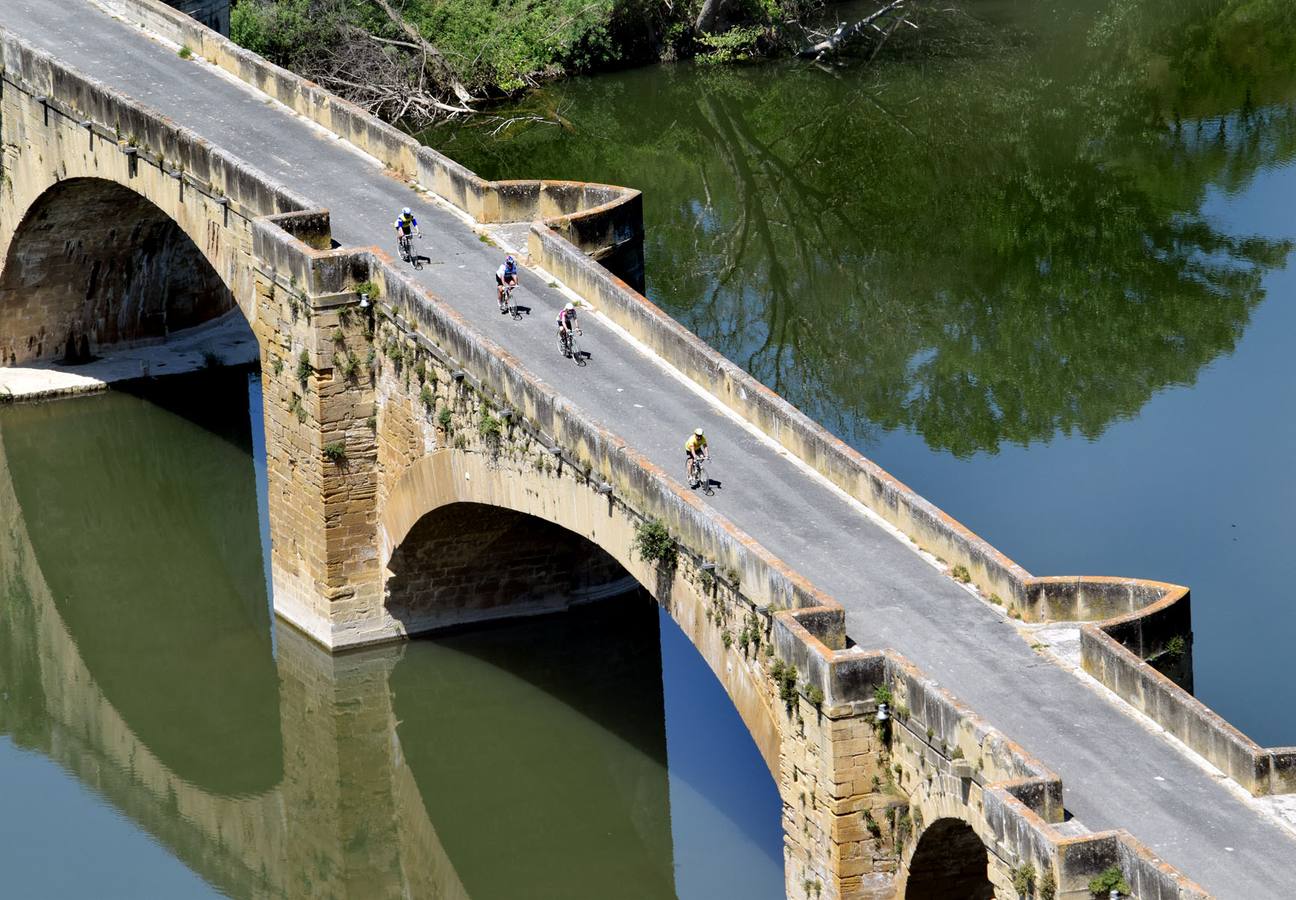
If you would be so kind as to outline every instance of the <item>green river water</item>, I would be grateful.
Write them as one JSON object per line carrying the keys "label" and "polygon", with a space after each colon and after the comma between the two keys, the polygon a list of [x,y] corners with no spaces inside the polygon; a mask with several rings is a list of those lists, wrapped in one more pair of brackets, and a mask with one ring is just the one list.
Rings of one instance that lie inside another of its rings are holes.
{"label": "green river water", "polygon": [[333,657],[271,616],[267,592],[259,381],[233,371],[164,379],[140,396],[124,393],[0,410],[0,855],[5,873],[0,895],[45,898],[202,896],[540,898],[782,897],[780,803],[771,777],[729,700],[686,638],[646,595],[632,594],[564,614]]}
{"label": "green river water", "polygon": [[1296,744],[1296,681],[1283,677],[1296,622],[1288,559],[1293,536],[1296,373],[1288,343],[1296,332],[1296,272],[1290,266],[1296,220],[1296,5],[1286,0],[985,0],[926,17],[870,67],[790,62],[735,68],[680,63],[554,84],[500,115],[539,115],[563,124],[435,130],[424,139],[487,177],[547,177],[607,181],[645,191],[647,295],[713,345],[1036,574],[1133,575],[1192,587],[1197,695],[1263,744]]}
{"label": "green river water", "polygon": [[[1286,562],[1293,532],[1296,370],[1286,343],[1296,331],[1291,243],[1296,237],[1296,6],[1285,0],[1076,0],[1068,3],[991,1],[935,16],[868,67],[785,62],[736,68],[675,64],[569,81],[541,89],[521,105],[565,125],[433,133],[426,139],[486,175],[604,180],[645,189],[648,294],[713,344],[1036,573],[1134,574],[1193,587],[1198,695],[1262,743],[1296,743],[1296,687],[1281,675],[1296,623]],[[271,617],[266,589],[265,496],[259,389],[240,372],[160,380],[146,391],[0,410],[0,894],[43,897],[328,896],[375,897],[781,897],[779,797],[736,713],[682,634],[639,595],[561,615],[332,658]]]}

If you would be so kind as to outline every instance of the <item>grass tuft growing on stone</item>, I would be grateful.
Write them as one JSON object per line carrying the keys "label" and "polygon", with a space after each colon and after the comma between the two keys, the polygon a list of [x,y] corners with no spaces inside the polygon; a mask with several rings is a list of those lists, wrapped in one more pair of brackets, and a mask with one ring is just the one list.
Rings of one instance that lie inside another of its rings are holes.
{"label": "grass tuft growing on stone", "polygon": [[1097,898],[1107,898],[1112,890],[1116,890],[1123,894],[1129,894],[1131,890],[1119,867],[1113,866],[1089,881],[1088,887],[1090,894]]}
{"label": "grass tuft growing on stone", "polygon": [[1036,871],[1032,863],[1026,863],[1012,869],[1012,885],[1017,894],[1022,897],[1028,897],[1034,891],[1036,883]]}
{"label": "grass tuft growing on stone", "polygon": [[498,444],[502,436],[503,422],[499,419],[484,409],[478,421],[478,431],[488,443]]}
{"label": "grass tuft growing on stone", "polygon": [[678,563],[678,549],[665,524],[658,518],[636,524],[633,549],[640,559],[651,562],[664,569],[673,570]]}
{"label": "grass tuft growing on stone", "polygon": [[187,60],[193,58],[193,51],[187,46],[182,46],[178,51],[179,58]]}
{"label": "grass tuft growing on stone", "polygon": [[345,446],[342,441],[336,441],[325,444],[321,449],[325,458],[334,463],[339,464],[345,461],[346,457]]}

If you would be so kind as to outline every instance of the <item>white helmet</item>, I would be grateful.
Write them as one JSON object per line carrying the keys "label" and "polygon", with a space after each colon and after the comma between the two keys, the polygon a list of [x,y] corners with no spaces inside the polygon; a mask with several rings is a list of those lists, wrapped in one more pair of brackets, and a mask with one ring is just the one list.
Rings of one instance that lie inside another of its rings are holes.
{"label": "white helmet", "polygon": [[695,430],[694,434],[699,437],[704,436],[704,431],[700,427]]}
{"label": "white helmet", "polygon": [[411,215],[411,209],[408,207],[404,207],[402,211],[402,215],[407,216]]}
{"label": "white helmet", "polygon": [[574,303],[568,302],[564,308],[567,311],[571,311],[576,308]]}

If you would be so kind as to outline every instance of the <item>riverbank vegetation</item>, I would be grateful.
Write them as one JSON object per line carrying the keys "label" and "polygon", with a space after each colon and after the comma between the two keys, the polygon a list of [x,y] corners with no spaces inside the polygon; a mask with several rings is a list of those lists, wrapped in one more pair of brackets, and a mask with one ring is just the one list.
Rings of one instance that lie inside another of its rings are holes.
{"label": "riverbank vegetation", "polygon": [[932,14],[920,0],[860,0],[839,8],[849,21],[821,29],[815,26],[825,20],[824,0],[441,0],[235,0],[231,33],[235,41],[388,119],[420,126],[442,117],[472,114],[486,102],[558,77],[684,57],[726,62],[800,53],[817,59],[855,51],[873,55],[901,29],[916,30]]}

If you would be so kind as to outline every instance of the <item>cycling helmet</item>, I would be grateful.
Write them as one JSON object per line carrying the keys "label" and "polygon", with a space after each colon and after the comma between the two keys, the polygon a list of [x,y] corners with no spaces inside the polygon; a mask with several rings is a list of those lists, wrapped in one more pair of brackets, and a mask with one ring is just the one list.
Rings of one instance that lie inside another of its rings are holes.
{"label": "cycling helmet", "polygon": [[407,216],[411,215],[411,209],[408,207],[404,207],[402,211],[402,215]]}
{"label": "cycling helmet", "polygon": [[704,431],[700,427],[695,430],[694,434],[699,437],[704,436]]}
{"label": "cycling helmet", "polygon": [[575,304],[569,301],[564,308],[567,311],[571,311],[575,309]]}
{"label": "cycling helmet", "polygon": [[506,263],[514,263],[514,259],[511,254],[510,255],[506,255]]}

